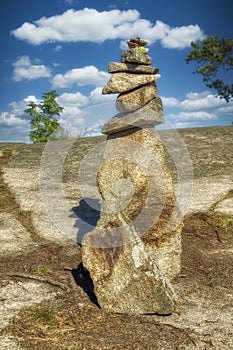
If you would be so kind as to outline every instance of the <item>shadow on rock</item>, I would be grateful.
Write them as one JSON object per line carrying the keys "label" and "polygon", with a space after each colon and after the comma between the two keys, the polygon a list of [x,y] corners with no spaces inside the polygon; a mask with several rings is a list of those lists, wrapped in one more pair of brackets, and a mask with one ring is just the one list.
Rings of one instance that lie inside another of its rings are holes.
{"label": "shadow on rock", "polygon": [[77,285],[79,286],[85,291],[89,298],[91,302],[98,306],[100,308],[97,298],[94,291],[94,285],[89,273],[90,272],[86,269],[85,268],[81,262],[75,270],[74,268],[71,272],[74,279]]}
{"label": "shadow on rock", "polygon": [[75,224],[74,227],[77,227],[78,231],[77,236],[77,243],[81,245],[81,243],[86,233],[92,232],[91,231],[95,228],[100,217],[101,205],[99,201],[99,200],[91,198],[86,198],[81,200],[78,206],[72,208],[73,213],[77,216],[77,219]]}

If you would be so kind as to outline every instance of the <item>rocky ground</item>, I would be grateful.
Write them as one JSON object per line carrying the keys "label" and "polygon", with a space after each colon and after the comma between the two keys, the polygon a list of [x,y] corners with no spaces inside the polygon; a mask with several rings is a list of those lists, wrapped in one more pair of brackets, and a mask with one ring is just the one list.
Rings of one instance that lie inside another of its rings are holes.
{"label": "rocky ground", "polygon": [[[167,147],[167,163],[172,174],[176,190],[185,214],[182,235],[182,272],[172,283],[177,296],[176,309],[171,316],[114,314],[103,312],[98,306],[90,279],[81,266],[81,247],[76,244],[77,218],[71,214],[79,206],[79,217],[87,221],[86,208],[78,205],[81,198],[77,175],[80,164],[90,149],[104,141],[105,137],[79,139],[66,147],[59,148],[57,144],[47,150],[44,145],[0,144],[0,192],[1,196],[0,211],[0,258],[1,266],[0,315],[0,349],[41,349],[62,350],[133,349],[137,350],[190,349],[211,349],[226,350],[233,349],[233,292],[233,254],[233,126],[181,130],[176,134],[165,131],[159,132]],[[46,188],[42,188],[44,174],[49,174]],[[49,203],[49,217],[43,205]],[[67,234],[62,234],[59,228],[62,224]],[[53,157],[48,160],[42,158],[45,154]],[[63,183],[59,186],[58,179]]]}

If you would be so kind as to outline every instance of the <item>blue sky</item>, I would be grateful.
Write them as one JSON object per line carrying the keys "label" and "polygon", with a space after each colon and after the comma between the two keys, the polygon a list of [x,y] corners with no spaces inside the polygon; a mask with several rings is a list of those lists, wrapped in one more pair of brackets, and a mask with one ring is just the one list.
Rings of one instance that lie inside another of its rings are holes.
{"label": "blue sky", "polygon": [[104,122],[116,114],[115,105],[116,95],[102,95],[101,90],[111,76],[106,72],[109,61],[120,61],[121,50],[126,48],[125,42],[132,37],[138,36],[148,40],[149,55],[154,59],[152,65],[160,69],[161,78],[157,81],[160,95],[163,101],[165,117],[173,128],[230,125],[233,119],[233,102],[228,103],[214,96],[214,91],[207,90],[200,76],[192,74],[196,64],[185,64],[185,55],[191,50],[189,42],[201,40],[207,35],[216,35],[220,38],[233,38],[233,26],[232,22],[233,4],[231,0],[218,1],[214,0],[162,0],[125,1],[113,0],[106,1],[62,0],[42,0],[38,1],[24,0],[9,0],[0,2],[1,32],[1,45],[0,58],[1,62],[0,79],[1,102],[0,107],[0,141],[19,141],[28,142],[29,125],[29,117],[23,112],[28,102],[40,100],[44,92],[55,89],[59,96],[58,103],[64,107],[60,122],[73,135],[89,130],[90,135],[97,135]]}

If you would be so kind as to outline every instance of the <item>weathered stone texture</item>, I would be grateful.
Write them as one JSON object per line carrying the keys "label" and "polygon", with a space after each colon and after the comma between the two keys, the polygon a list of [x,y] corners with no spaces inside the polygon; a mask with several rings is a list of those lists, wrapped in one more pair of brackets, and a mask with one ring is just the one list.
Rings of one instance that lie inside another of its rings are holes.
{"label": "weathered stone texture", "polygon": [[[169,314],[174,310],[173,293],[166,279],[173,279],[180,272],[180,233],[182,225],[177,208],[171,178],[165,166],[163,145],[154,129],[133,129],[108,136],[104,159],[97,178],[98,187],[104,202],[97,228],[92,232],[86,235],[82,243],[83,249],[83,264],[89,271],[94,282],[95,290],[100,306],[109,311],[121,312]],[[174,217],[173,223],[169,221]]]}
{"label": "weathered stone texture", "polygon": [[93,245],[93,240],[102,240],[106,234],[111,235],[113,231],[102,229],[96,230],[86,236],[82,246],[82,258],[86,267],[90,273],[94,282],[98,302],[103,309],[107,311],[121,313],[134,313],[139,314],[156,313],[164,315],[172,313],[174,309],[174,294],[168,282],[154,260],[152,255],[144,245],[133,229],[128,228],[127,235],[132,236],[130,242],[120,247],[100,249]]}
{"label": "weathered stone texture", "polygon": [[131,39],[127,41],[127,43],[130,49],[132,46],[133,48],[136,47],[141,46],[143,47],[148,44],[148,41],[146,40],[141,39],[140,37],[135,37],[137,38],[131,38]]}
{"label": "weathered stone texture", "polygon": [[159,72],[159,69],[155,67],[141,64],[128,63],[110,62],[108,66],[108,72],[111,73],[123,72],[132,73],[153,74],[155,74]]}
{"label": "weathered stone texture", "polygon": [[119,95],[116,101],[116,106],[119,111],[123,113],[126,112],[135,110],[145,105],[151,101],[158,93],[158,89],[156,84],[155,83],[151,83],[136,89],[132,91],[127,93],[123,93]]}
{"label": "weathered stone texture", "polygon": [[124,63],[135,63],[148,65],[152,63],[152,58],[149,56],[133,48],[130,49],[125,51],[124,51],[121,56],[121,62]]}
{"label": "weathered stone texture", "polygon": [[[155,129],[141,129],[130,132],[126,131],[115,134],[109,135],[106,150],[106,154],[108,159],[112,153],[116,158],[103,163],[98,175],[98,184],[101,195],[109,200],[116,202],[119,194],[112,188],[118,179],[123,179],[132,184],[132,194],[130,203],[126,197],[125,202],[121,198],[119,202],[123,203],[120,209],[127,220],[137,226],[137,230],[141,235],[143,241],[149,245],[153,242],[153,247],[158,247],[166,241],[167,237],[177,234],[176,229],[180,232],[180,219],[176,203],[171,177],[165,165],[163,145]],[[174,212],[175,225],[173,225],[174,232],[169,229],[169,222]],[[128,153],[130,155],[120,158],[121,153],[124,155]],[[140,214],[140,220],[136,220]]]}
{"label": "weathered stone texture", "polygon": [[163,113],[162,102],[160,98],[156,97],[143,107],[136,110],[132,112],[119,114],[112,118],[106,122],[101,130],[103,134],[112,134],[127,130],[134,128],[144,128],[153,127],[158,124],[164,122],[164,117]]}
{"label": "weathered stone texture", "polygon": [[102,92],[103,94],[120,93],[130,91],[138,87],[154,82],[159,76],[155,74],[136,74],[120,73],[116,73],[112,75],[112,76],[105,87],[103,88]]}
{"label": "weathered stone texture", "polygon": [[174,192],[171,177],[165,165],[163,145],[156,131],[154,126],[164,121],[163,108],[161,99],[158,95],[158,90],[155,80],[160,77],[157,68],[147,66],[153,61],[147,54],[148,49],[144,48],[147,42],[139,38],[134,38],[128,41],[129,49],[121,54],[121,63],[111,62],[107,70],[113,74],[106,86],[102,89],[102,94],[120,93],[115,104],[120,113],[105,123],[102,132],[108,135],[106,145],[102,155],[102,161],[97,173],[97,186],[102,199],[101,213],[96,228],[85,236],[82,242],[83,264],[88,270],[94,282],[96,296],[101,307],[108,311],[132,313],[147,313],[170,314],[174,309],[174,295],[168,281],[177,276],[180,272],[181,234],[182,222]]}

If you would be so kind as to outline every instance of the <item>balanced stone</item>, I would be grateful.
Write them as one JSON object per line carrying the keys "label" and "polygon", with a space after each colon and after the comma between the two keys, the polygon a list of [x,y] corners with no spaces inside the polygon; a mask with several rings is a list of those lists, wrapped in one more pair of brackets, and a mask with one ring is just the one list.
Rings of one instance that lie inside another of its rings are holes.
{"label": "balanced stone", "polygon": [[120,73],[116,73],[112,75],[112,76],[105,87],[103,88],[102,93],[103,94],[120,93],[130,91],[140,86],[142,86],[151,83],[155,81],[155,79],[159,78],[161,76],[154,74],[136,74]]}
{"label": "balanced stone", "polygon": [[[146,246],[151,252],[164,274],[170,281],[179,274],[181,266],[180,264],[181,242],[181,229],[183,225],[179,210],[177,207],[175,195],[171,177],[165,163],[165,153],[163,143],[160,138],[158,132],[153,128],[143,128],[141,129],[132,129],[108,135],[105,156],[106,160],[102,165],[97,177],[97,182],[100,193],[106,203],[98,224],[102,227],[106,227],[122,226],[117,215],[120,212],[124,217],[126,221],[132,225]],[[108,212],[108,204],[111,206],[115,203],[115,208]],[[127,189],[126,191],[123,186],[124,182]]]}
{"label": "balanced stone", "polygon": [[108,66],[108,72],[111,73],[121,72],[136,73],[151,74],[155,74],[159,72],[159,69],[155,67],[141,64],[128,63],[110,62]]}
{"label": "balanced stone", "polygon": [[144,107],[140,108],[135,111],[126,113],[120,113],[115,116],[105,123],[101,131],[104,134],[113,134],[117,133],[121,131],[129,130],[133,128],[144,128],[153,127],[163,122],[164,121],[164,117],[161,98],[157,96],[157,97],[152,100],[146,105]]}
{"label": "balanced stone", "polygon": [[144,110],[143,111],[145,114],[150,113],[154,113],[155,118],[157,123],[156,125],[160,123],[163,123],[164,121],[163,107],[161,98],[158,96],[157,96],[148,103],[144,106]]}
{"label": "balanced stone", "polygon": [[168,280],[175,277],[180,272],[180,232],[182,227],[178,213],[172,216],[178,219],[171,223],[172,213],[177,211],[171,178],[165,166],[163,145],[154,129],[135,129],[108,136],[104,159],[97,177],[97,184],[104,202],[104,208],[101,212],[97,227],[91,233],[86,234],[82,242],[82,260],[84,265],[88,270],[94,282],[96,296],[101,307],[108,311],[134,313],[147,313],[170,314],[174,309],[174,295]]}
{"label": "balanced stone", "polygon": [[131,48],[132,48],[140,46],[144,47],[144,46],[148,44],[148,41],[144,40],[139,37],[135,38],[131,38],[131,39],[127,41],[127,43],[130,49]]}
{"label": "balanced stone", "polygon": [[145,105],[153,99],[158,93],[158,89],[156,84],[155,83],[151,83],[143,86],[134,90],[130,92],[124,93],[122,93],[117,97],[116,104],[117,109],[122,113],[135,110]]}
{"label": "balanced stone", "polygon": [[140,51],[133,48],[130,49],[125,51],[121,54],[121,62],[124,63],[132,63],[143,64],[148,65],[152,63],[152,58],[149,56],[145,54]]}

